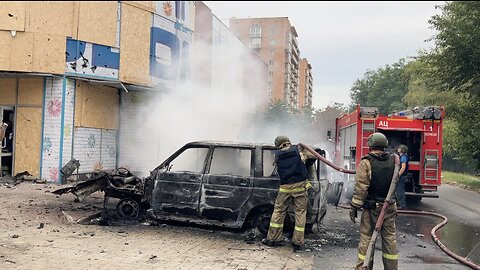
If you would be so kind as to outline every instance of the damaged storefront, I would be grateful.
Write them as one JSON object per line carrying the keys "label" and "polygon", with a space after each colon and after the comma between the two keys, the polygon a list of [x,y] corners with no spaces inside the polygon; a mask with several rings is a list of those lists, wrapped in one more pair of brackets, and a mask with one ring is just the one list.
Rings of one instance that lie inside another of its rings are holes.
{"label": "damaged storefront", "polygon": [[191,1],[168,1],[124,2],[109,1],[100,3],[86,2],[5,2],[0,7],[0,13],[12,15],[0,17],[0,104],[0,122],[5,123],[4,138],[1,143],[0,176],[14,176],[20,173],[27,173],[31,177],[57,183],[65,183],[61,170],[71,159],[81,162],[77,172],[84,174],[105,170],[114,170],[121,166],[138,171],[147,171],[139,152],[150,151],[151,147],[135,140],[139,113],[154,92],[172,88],[174,84],[185,80],[189,75],[189,53],[193,39],[193,25],[196,5]]}

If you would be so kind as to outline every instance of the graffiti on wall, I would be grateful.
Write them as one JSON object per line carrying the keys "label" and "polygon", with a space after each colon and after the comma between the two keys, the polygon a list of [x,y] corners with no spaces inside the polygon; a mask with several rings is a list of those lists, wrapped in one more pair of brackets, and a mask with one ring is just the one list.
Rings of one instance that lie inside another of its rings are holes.
{"label": "graffiti on wall", "polygon": [[59,182],[59,171],[72,157],[71,148],[72,150],[72,132],[70,127],[73,125],[74,117],[74,110],[75,90],[74,81],[69,79],[59,78],[47,78],[45,84],[45,98],[43,106],[44,110],[43,123],[43,136],[42,149],[41,172],[41,178],[51,182]]}
{"label": "graffiti on wall", "polygon": [[66,73],[74,74],[81,76],[100,77],[112,79],[118,79],[119,62],[120,56],[119,49],[112,47],[96,44],[86,42],[73,39],[67,38],[66,53]]}

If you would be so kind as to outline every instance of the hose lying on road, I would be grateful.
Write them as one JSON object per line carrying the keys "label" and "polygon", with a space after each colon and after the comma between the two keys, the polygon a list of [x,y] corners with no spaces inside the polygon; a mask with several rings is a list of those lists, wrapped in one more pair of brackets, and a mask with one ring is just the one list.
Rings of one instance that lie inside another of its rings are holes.
{"label": "hose lying on road", "polygon": [[[471,268],[476,270],[480,270],[480,266],[467,259],[456,254],[450,250],[440,241],[436,235],[437,230],[438,230],[447,224],[448,218],[445,216],[437,213],[424,211],[406,210],[397,210],[398,213],[403,214],[413,214],[418,215],[433,216],[438,217],[444,220],[432,228],[431,233],[432,238],[437,245],[447,254],[461,263]],[[337,206],[346,209],[350,209],[350,206],[346,205],[339,205]]]}
{"label": "hose lying on road", "polygon": [[475,264],[467,259],[456,254],[450,250],[440,241],[436,235],[436,231],[444,226],[448,222],[448,218],[445,216],[436,213],[423,211],[403,210],[399,210],[396,212],[403,214],[407,214],[426,215],[435,216],[443,219],[443,221],[438,224],[434,227],[432,228],[431,233],[432,238],[437,245],[445,252],[450,256],[460,262],[472,268],[473,269],[480,270],[480,266]]}
{"label": "hose lying on road", "polygon": [[[448,217],[436,213],[423,211],[403,210],[397,210],[398,213],[403,214],[409,214],[422,215],[433,216],[438,217],[444,220],[431,229],[431,235],[435,243],[447,254],[461,263],[468,266],[473,269],[480,270],[480,266],[470,261],[466,258],[460,256],[456,254],[450,250],[440,241],[436,235],[436,231],[444,226],[448,221]],[[310,152],[319,159],[326,164],[339,172],[343,172],[349,174],[355,174],[355,170],[350,170],[342,168],[331,162],[319,154],[310,147],[300,142],[299,145]],[[339,205],[337,206],[348,209],[351,206]]]}

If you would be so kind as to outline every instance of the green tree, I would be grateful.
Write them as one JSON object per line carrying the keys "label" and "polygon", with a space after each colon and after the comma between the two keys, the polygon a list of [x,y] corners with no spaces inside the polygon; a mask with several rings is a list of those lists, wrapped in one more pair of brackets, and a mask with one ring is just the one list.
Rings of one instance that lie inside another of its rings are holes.
{"label": "green tree", "polygon": [[408,90],[408,83],[409,79],[404,72],[405,64],[405,59],[400,59],[399,61],[391,65],[387,65],[374,71],[369,70],[364,74],[363,78],[357,80],[354,84],[350,91],[351,98],[353,102],[350,108],[351,110],[355,108],[356,104],[359,104],[364,107],[377,107],[382,114],[386,114],[391,112],[405,109],[406,105],[403,101],[403,98]]}
{"label": "green tree", "polygon": [[449,111],[449,116],[456,121],[451,130],[457,134],[454,141],[458,155],[467,162],[474,164],[480,169],[480,115],[477,111],[480,107],[480,42],[480,2],[468,1],[460,1],[456,2],[448,2],[440,7],[443,13],[433,16],[429,23],[437,30],[437,34],[434,38],[436,48],[423,58],[433,69],[436,78],[442,87],[438,90],[444,91],[446,95],[453,94],[455,100]]}

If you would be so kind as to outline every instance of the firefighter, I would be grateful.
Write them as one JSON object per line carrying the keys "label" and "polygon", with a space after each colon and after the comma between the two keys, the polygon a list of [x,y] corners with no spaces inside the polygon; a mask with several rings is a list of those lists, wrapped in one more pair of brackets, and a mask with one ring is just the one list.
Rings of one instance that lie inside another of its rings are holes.
{"label": "firefighter", "polygon": [[[381,133],[374,133],[368,137],[367,143],[370,151],[368,155],[364,156],[358,166],[355,177],[355,184],[353,197],[351,203],[350,218],[354,224],[358,209],[363,208],[360,223],[360,239],[358,249],[358,263],[355,269],[361,269],[374,228],[391,184],[395,165],[394,156],[383,151],[388,145],[388,139]],[[397,214],[396,204],[394,202],[386,209],[385,218],[380,233],[382,240],[382,257],[384,269],[391,270],[398,268],[398,260],[396,240],[395,218]],[[373,268],[373,254],[369,263],[369,269]]]}
{"label": "firefighter", "polygon": [[313,164],[307,169],[306,162],[316,158],[310,152],[297,145],[292,145],[289,138],[285,136],[277,136],[274,142],[276,147],[280,149],[275,152],[275,161],[278,173],[280,177],[280,185],[269,227],[267,238],[262,240],[262,243],[270,247],[282,245],[282,238],[284,222],[289,206],[293,204],[295,215],[295,225],[292,240],[292,246],[295,252],[302,249],[304,242],[304,234],[306,221],[307,201],[307,191],[309,187],[308,178],[308,170],[312,172],[311,168]]}
{"label": "firefighter", "polygon": [[407,146],[402,144],[398,148],[398,153],[400,156],[400,161],[401,167],[399,173],[399,178],[398,183],[396,189],[396,196],[398,203],[398,209],[405,209],[406,207],[405,186],[405,185],[407,178],[409,158],[407,152],[408,154],[408,148]]}

